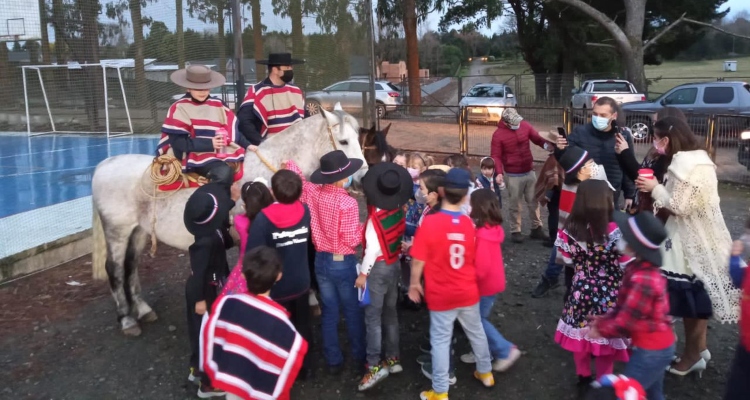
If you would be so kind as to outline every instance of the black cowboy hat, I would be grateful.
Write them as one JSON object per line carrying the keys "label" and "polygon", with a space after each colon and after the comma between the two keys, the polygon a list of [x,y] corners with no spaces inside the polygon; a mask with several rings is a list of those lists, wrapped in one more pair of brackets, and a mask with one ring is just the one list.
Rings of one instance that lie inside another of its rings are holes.
{"label": "black cowboy hat", "polygon": [[310,182],[318,184],[331,184],[339,181],[352,175],[360,169],[364,163],[362,159],[348,158],[344,152],[340,150],[335,150],[323,155],[320,159],[320,163],[321,167],[312,173],[310,177]]}
{"label": "black cowboy hat", "polygon": [[207,183],[199,188],[191,195],[186,204],[184,214],[184,223],[188,231],[195,236],[203,236],[213,234],[216,229],[222,228],[228,225],[229,216],[229,212],[234,205],[225,187],[217,183]]}
{"label": "black cowboy hat", "polygon": [[292,58],[291,53],[270,53],[267,60],[259,60],[255,63],[263,65],[280,66],[286,66],[291,65],[302,64],[306,62],[304,60],[294,59]]}
{"label": "black cowboy hat", "polygon": [[559,163],[563,169],[566,175],[571,174],[575,175],[578,171],[591,157],[589,153],[580,147],[574,146],[569,146],[564,151],[559,160]]}
{"label": "black cowboy hat", "polygon": [[413,182],[409,173],[405,168],[393,163],[378,163],[371,167],[362,179],[363,190],[368,203],[380,209],[387,210],[391,210],[396,209],[407,203],[413,194]]}
{"label": "black cowboy hat", "polygon": [[616,211],[612,217],[622,233],[623,237],[629,246],[633,249],[637,256],[652,263],[657,266],[662,266],[662,258],[660,250],[661,243],[667,238],[667,233],[661,221],[652,214],[648,212],[640,212],[632,216],[624,212]]}

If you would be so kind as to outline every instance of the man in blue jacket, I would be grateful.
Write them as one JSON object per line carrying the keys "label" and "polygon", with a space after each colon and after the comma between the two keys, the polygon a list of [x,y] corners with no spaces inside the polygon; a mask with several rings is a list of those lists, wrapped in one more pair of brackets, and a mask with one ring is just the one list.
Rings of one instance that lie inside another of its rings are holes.
{"label": "man in blue jacket", "polygon": [[636,189],[633,181],[624,174],[619,164],[615,150],[615,134],[619,131],[626,140],[629,146],[633,149],[633,138],[629,129],[619,127],[618,120],[622,120],[624,116],[619,104],[613,99],[609,97],[602,97],[595,102],[592,109],[592,122],[588,124],[577,126],[567,139],[561,137],[558,141],[558,148],[563,149],[569,145],[579,147],[587,151],[597,164],[602,165],[606,173],[607,179],[615,190],[614,199],[616,207],[620,204],[620,193],[624,195],[625,200],[624,205],[626,209],[630,207],[636,194]]}

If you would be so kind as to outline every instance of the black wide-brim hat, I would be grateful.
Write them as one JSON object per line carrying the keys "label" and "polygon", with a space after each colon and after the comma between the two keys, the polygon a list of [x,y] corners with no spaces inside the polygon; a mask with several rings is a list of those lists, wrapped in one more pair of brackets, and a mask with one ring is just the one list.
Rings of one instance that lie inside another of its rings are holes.
{"label": "black wide-brim hat", "polygon": [[304,60],[296,59],[292,58],[291,53],[270,53],[267,60],[257,60],[256,63],[261,65],[282,66],[304,64],[305,62]]}
{"label": "black wide-brim hat", "polygon": [[368,203],[380,209],[387,210],[397,209],[407,203],[413,194],[413,182],[409,173],[405,168],[393,163],[384,162],[376,164],[370,168],[363,178],[362,181],[363,190]]}
{"label": "black wide-brim hat", "polygon": [[577,174],[581,167],[583,167],[587,161],[592,158],[586,150],[576,146],[568,146],[560,157],[558,161],[566,174]]}
{"label": "black wide-brim hat", "polygon": [[662,266],[662,257],[660,249],[661,244],[667,237],[667,233],[661,221],[652,214],[648,212],[640,212],[632,216],[624,212],[616,211],[612,217],[619,228],[626,242],[635,252],[637,256],[652,263],[657,266]]}
{"label": "black wide-brim hat", "polygon": [[353,158],[348,158],[344,152],[340,150],[334,150],[322,156],[320,160],[321,167],[312,173],[310,177],[310,182],[318,184],[332,184],[350,176],[357,172],[363,166],[364,160]]}
{"label": "black wide-brim hat", "polygon": [[184,212],[184,223],[188,231],[196,237],[201,236],[212,235],[218,229],[228,226],[229,212],[234,205],[225,187],[217,183],[207,183],[199,188],[191,195],[186,204]]}

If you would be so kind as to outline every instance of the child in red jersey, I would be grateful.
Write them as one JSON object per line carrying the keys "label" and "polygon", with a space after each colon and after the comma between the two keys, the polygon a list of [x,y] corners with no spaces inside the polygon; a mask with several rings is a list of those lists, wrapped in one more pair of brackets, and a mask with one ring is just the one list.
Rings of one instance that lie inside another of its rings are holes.
{"label": "child in red jersey", "polygon": [[594,317],[588,336],[594,339],[630,336],[632,340],[632,353],[623,375],[639,382],[645,391],[647,400],[663,400],[663,380],[666,368],[670,365],[674,352],[674,337],[670,323],[667,283],[660,270],[662,258],[659,247],[667,237],[666,230],[660,221],[651,213],[641,212],[634,216],[621,212],[615,212],[614,219],[622,234],[617,243],[618,251],[623,254],[636,257],[627,266],[620,286],[615,308],[605,315]]}
{"label": "child in red jersey", "polygon": [[[474,260],[475,232],[471,219],[461,213],[461,206],[467,199],[471,176],[466,170],[453,168],[446,174],[443,192],[443,200],[440,212],[427,216],[417,232],[411,252],[413,260],[409,298],[417,303],[424,295],[430,314],[430,337],[432,361],[432,375],[433,389],[420,394],[421,400],[448,400],[450,347],[454,322],[458,319],[469,339],[476,361],[475,377],[487,387],[495,386],[487,339],[482,326],[479,310],[479,294]],[[420,282],[424,271],[425,287]]]}

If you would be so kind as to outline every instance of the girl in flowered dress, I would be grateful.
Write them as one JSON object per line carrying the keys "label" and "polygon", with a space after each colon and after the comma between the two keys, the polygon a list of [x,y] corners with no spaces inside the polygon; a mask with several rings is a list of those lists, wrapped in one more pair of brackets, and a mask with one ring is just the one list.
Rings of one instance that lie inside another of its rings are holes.
{"label": "girl in flowered dress", "polygon": [[262,181],[246,182],[242,187],[241,192],[245,214],[239,214],[234,217],[234,225],[240,237],[240,248],[238,262],[229,275],[227,282],[221,294],[223,295],[228,294],[247,293],[247,288],[245,279],[242,270],[242,265],[250,227],[251,223],[260,211],[264,208],[273,203],[274,199],[266,184]]}
{"label": "girl in flowered dress", "polygon": [[563,228],[559,232],[555,243],[565,264],[571,266],[575,271],[570,291],[565,301],[562,316],[558,324],[554,340],[563,348],[573,353],[579,385],[583,388],[592,383],[591,357],[596,356],[596,378],[612,373],[614,361],[628,361],[627,344],[623,338],[609,339],[600,338],[594,339],[589,337],[589,317],[597,315],[603,315],[614,307],[623,273],[622,267],[627,261],[616,249],[616,243],[622,234],[612,219],[614,205],[612,192],[605,181],[595,180],[586,180],[579,185],[572,211]]}

